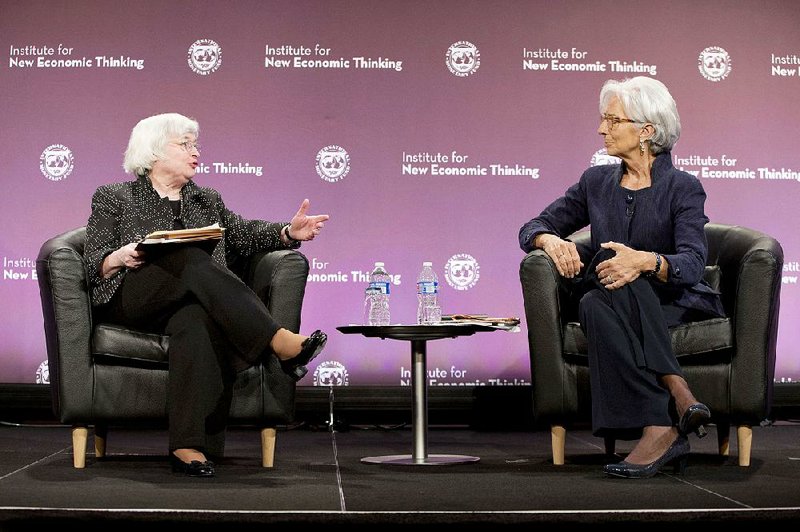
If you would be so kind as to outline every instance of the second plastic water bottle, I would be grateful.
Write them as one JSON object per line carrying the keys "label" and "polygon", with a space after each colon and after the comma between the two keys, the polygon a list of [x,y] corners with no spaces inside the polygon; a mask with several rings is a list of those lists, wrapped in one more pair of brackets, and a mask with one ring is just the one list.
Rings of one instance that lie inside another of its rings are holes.
{"label": "second plastic water bottle", "polygon": [[438,278],[432,267],[432,263],[427,261],[423,263],[423,266],[417,280],[417,289],[418,299],[417,324],[437,324],[441,319],[441,309],[438,302]]}
{"label": "second plastic water bottle", "polygon": [[373,309],[370,313],[372,325],[390,325],[390,313],[389,302],[391,278],[386,269],[383,262],[375,262],[374,268],[370,274],[369,281],[369,288],[375,291],[372,300]]}

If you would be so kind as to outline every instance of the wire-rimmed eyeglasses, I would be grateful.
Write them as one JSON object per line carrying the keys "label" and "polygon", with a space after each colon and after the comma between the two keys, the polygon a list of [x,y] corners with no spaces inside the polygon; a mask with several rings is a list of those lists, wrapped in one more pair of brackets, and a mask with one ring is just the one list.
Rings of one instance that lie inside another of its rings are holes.
{"label": "wire-rimmed eyeglasses", "polygon": [[190,140],[186,140],[181,142],[174,142],[184,150],[189,153],[195,148],[198,152],[202,152],[202,148],[200,144],[196,142],[188,141]]}
{"label": "wire-rimmed eyeglasses", "polygon": [[614,115],[604,114],[601,117],[601,123],[605,122],[607,127],[609,131],[614,130],[617,125],[621,123],[636,123],[636,121],[631,119],[621,118]]}

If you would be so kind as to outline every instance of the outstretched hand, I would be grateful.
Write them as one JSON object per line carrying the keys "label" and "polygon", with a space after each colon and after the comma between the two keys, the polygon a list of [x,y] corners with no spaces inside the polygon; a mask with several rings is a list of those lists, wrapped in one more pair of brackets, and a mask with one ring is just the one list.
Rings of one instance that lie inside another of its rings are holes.
{"label": "outstretched hand", "polygon": [[290,222],[289,230],[292,237],[297,240],[306,241],[312,240],[319,234],[324,225],[324,222],[328,220],[330,216],[326,214],[314,215],[310,215],[306,214],[310,204],[309,199],[304,199],[299,209]]}

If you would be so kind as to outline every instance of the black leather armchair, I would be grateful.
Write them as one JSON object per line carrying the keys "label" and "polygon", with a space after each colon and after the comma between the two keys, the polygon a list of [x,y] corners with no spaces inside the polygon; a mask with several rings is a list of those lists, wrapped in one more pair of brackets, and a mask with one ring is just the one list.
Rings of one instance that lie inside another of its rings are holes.
{"label": "black leather armchair", "polygon": [[[43,313],[54,412],[63,423],[72,425],[75,468],[84,468],[89,425],[94,425],[96,457],[104,457],[108,426],[148,420],[166,420],[167,349],[169,337],[145,333],[106,323],[97,323],[93,318],[83,253],[86,228],[81,227],[57,236],[44,243],[37,258],[37,270]],[[239,373],[234,387],[230,421],[261,426],[262,465],[270,468],[273,464],[277,425],[293,421],[296,382],[282,371],[276,357],[268,356],[261,364]],[[294,332],[299,332],[302,305],[309,268],[307,258],[297,251],[281,250],[256,254],[241,267],[241,277],[262,298],[277,321]]]}
{"label": "black leather armchair", "polygon": [[[768,417],[772,400],[783,254],[780,244],[772,237],[745,227],[712,223],[705,228],[709,249],[705,275],[707,280],[721,291],[727,318],[703,320],[670,329],[672,345],[694,395],[710,408],[717,432],[720,455],[729,455],[730,425],[737,426],[738,462],[742,467],[750,464],[752,426]],[[550,258],[542,250],[535,250],[524,257],[519,267],[528,333],[531,366],[534,416],[537,421],[551,425],[553,463],[559,465],[564,463],[566,427],[574,422],[589,420],[591,412],[587,344],[577,318],[577,303],[569,298],[567,289]],[[582,231],[569,238],[580,246],[589,244],[590,231]],[[605,440],[606,452],[613,455],[615,441]]]}

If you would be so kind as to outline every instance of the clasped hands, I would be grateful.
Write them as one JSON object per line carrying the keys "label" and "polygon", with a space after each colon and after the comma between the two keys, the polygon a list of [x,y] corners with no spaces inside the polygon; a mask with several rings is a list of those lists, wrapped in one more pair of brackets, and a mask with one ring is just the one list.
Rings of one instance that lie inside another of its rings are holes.
{"label": "clasped hands", "polygon": [[[610,290],[618,289],[638,278],[642,274],[639,265],[641,261],[640,252],[617,242],[610,241],[601,244],[601,248],[614,250],[615,254],[612,258],[603,261],[598,264],[595,271],[600,283]],[[554,235],[543,235],[542,248],[553,261],[559,274],[566,278],[574,278],[580,271],[583,266],[575,244],[570,241],[564,240]]]}

